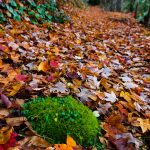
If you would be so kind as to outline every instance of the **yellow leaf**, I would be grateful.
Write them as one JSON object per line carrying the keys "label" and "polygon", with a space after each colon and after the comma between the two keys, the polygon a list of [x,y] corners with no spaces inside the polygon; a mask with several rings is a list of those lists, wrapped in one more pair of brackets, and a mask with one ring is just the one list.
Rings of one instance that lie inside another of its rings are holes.
{"label": "yellow leaf", "polygon": [[13,131],[13,129],[14,128],[10,127],[6,126],[8,127],[2,127],[0,130],[0,144],[4,144],[7,143],[7,142],[9,139]]}
{"label": "yellow leaf", "polygon": [[78,38],[75,42],[78,44],[81,44],[81,40],[79,39]]}
{"label": "yellow leaf", "polygon": [[88,97],[94,101],[97,101],[97,96],[93,95],[88,95]]}
{"label": "yellow leaf", "polygon": [[48,69],[48,62],[46,60],[45,62],[41,62],[39,66],[38,65],[38,70],[41,71],[46,72]]}
{"label": "yellow leaf", "polygon": [[128,92],[121,91],[120,93],[120,97],[123,97],[129,104],[132,108],[136,108],[135,107],[133,104],[133,102],[132,102],[130,93]]}
{"label": "yellow leaf", "polygon": [[143,133],[144,133],[148,130],[150,130],[150,120],[149,119],[145,119],[139,118],[136,120],[139,121],[139,125],[141,128]]}
{"label": "yellow leaf", "polygon": [[145,78],[145,81],[150,84],[150,77],[146,77],[148,78]]}
{"label": "yellow leaf", "polygon": [[67,136],[67,142],[66,140],[67,145],[73,147],[77,146],[77,145],[73,138],[69,136]]}
{"label": "yellow leaf", "polygon": [[20,83],[15,84],[14,87],[13,85],[11,90],[7,90],[10,91],[9,96],[13,96],[20,90],[23,85]]}

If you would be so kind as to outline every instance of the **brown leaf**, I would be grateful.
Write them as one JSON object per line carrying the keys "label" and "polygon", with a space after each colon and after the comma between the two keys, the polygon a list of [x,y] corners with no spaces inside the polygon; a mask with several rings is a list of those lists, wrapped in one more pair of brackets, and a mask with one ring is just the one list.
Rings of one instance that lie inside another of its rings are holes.
{"label": "brown leaf", "polygon": [[2,94],[0,94],[1,98],[1,101],[5,104],[7,108],[10,108],[12,105],[11,101],[10,101],[6,95]]}
{"label": "brown leaf", "polygon": [[0,108],[0,116],[8,117],[7,116],[11,113],[10,112],[9,110],[4,108]]}
{"label": "brown leaf", "polygon": [[16,117],[12,118],[6,118],[6,121],[8,125],[15,126],[20,126],[22,124],[26,121],[27,121],[26,117]]}
{"label": "brown leaf", "polygon": [[30,141],[29,142],[28,146],[34,146],[38,147],[45,148],[49,146],[49,143],[45,140],[42,138],[38,136],[32,136]]}
{"label": "brown leaf", "polygon": [[131,144],[127,143],[127,139],[121,138],[117,140],[110,138],[109,137],[109,141],[116,147],[116,150],[136,150],[136,148]]}

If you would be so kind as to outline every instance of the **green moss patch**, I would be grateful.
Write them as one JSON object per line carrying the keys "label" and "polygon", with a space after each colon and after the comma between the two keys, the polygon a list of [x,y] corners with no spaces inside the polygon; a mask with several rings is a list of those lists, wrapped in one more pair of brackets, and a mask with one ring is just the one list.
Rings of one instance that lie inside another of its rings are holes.
{"label": "green moss patch", "polygon": [[72,97],[70,96],[65,96],[67,97],[59,98],[53,97],[52,99],[51,97],[45,98],[38,98],[24,104],[24,108],[23,113],[31,124],[34,130],[40,135],[44,137],[45,137],[45,139],[51,143],[65,143],[67,135],[69,135],[75,139],[78,144],[84,145],[88,145],[93,144],[95,140],[97,135],[99,132],[99,126],[97,118],[93,115],[92,111],[87,107],[80,103]]}

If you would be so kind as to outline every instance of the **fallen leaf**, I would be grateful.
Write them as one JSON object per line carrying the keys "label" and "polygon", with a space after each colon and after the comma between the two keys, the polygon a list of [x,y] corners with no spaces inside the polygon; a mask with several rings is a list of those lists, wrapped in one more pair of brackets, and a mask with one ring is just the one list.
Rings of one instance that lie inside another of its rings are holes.
{"label": "fallen leaf", "polygon": [[1,98],[1,101],[5,104],[7,108],[10,108],[12,105],[11,101],[9,99],[6,95],[2,94],[0,94]]}
{"label": "fallen leaf", "polygon": [[23,81],[23,82],[27,81],[27,77],[28,76],[19,74],[15,76],[15,79],[18,81]]}
{"label": "fallen leaf", "polygon": [[138,118],[137,120],[139,123],[140,124],[136,126],[140,126],[142,130],[143,134],[144,133],[149,130],[150,130],[150,119],[146,119]]}
{"label": "fallen leaf", "polygon": [[123,97],[134,110],[135,107],[132,100],[131,99],[131,94],[128,92],[121,91],[120,93],[120,97]]}
{"label": "fallen leaf", "polygon": [[126,82],[122,84],[127,88],[125,89],[133,89],[138,87],[138,85],[132,82]]}
{"label": "fallen leaf", "polygon": [[12,89],[8,89],[9,92],[10,90],[9,96],[14,96],[17,92],[18,94],[18,91],[22,88],[23,84],[21,83],[16,83],[16,84],[12,86]]}
{"label": "fallen leaf", "polygon": [[69,136],[67,136],[67,138],[66,142],[68,146],[73,147],[77,146],[77,145],[73,138]]}
{"label": "fallen leaf", "polygon": [[13,128],[8,126],[4,127],[3,126],[0,130],[0,144],[6,144],[8,141],[13,131]]}
{"label": "fallen leaf", "polygon": [[6,118],[6,121],[8,125],[15,126],[19,126],[28,120],[24,117],[15,117],[13,118]]}
{"label": "fallen leaf", "polygon": [[42,148],[45,148],[49,146],[49,143],[45,140],[42,138],[38,136],[32,136],[30,139],[29,144],[28,142],[28,146],[34,146]]}
{"label": "fallen leaf", "polygon": [[48,62],[46,60],[45,62],[41,62],[38,67],[38,71],[42,71],[45,72],[49,69]]}
{"label": "fallen leaf", "polygon": [[106,92],[104,92],[105,96],[105,99],[104,100],[108,101],[113,103],[116,102],[117,98],[115,93],[112,91],[111,90],[111,94]]}
{"label": "fallen leaf", "polygon": [[10,112],[9,110],[4,108],[0,108],[0,116],[8,117],[7,116],[11,113]]}
{"label": "fallen leaf", "polygon": [[59,66],[58,61],[50,61],[50,66],[54,68],[58,68]]}
{"label": "fallen leaf", "polygon": [[56,93],[60,92],[61,93],[67,93],[68,91],[68,89],[67,89],[65,84],[59,81],[60,82],[57,82],[53,88],[50,88],[50,92]]}
{"label": "fallen leaf", "polygon": [[17,50],[19,47],[19,45],[13,42],[11,42],[7,45],[10,47],[14,50]]}

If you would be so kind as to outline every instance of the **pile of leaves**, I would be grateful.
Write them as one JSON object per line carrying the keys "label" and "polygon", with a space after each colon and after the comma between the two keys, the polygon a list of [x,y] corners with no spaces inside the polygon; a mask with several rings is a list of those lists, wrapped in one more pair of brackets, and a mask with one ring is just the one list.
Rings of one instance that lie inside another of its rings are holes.
{"label": "pile of leaves", "polygon": [[69,19],[65,14],[63,10],[58,10],[56,2],[53,0],[48,0],[42,3],[42,2],[40,3],[35,1],[27,0],[28,1],[20,0],[10,0],[6,1],[0,1],[0,23],[4,23],[9,21],[11,19],[15,19],[13,20],[20,21],[25,20],[30,22],[34,24],[38,24],[37,23],[41,24],[45,22],[51,23],[52,21],[54,22],[58,22],[62,23],[68,20]]}
{"label": "pile of leaves", "polygon": [[[139,22],[147,26],[150,26],[150,1],[148,0],[106,0],[108,1],[104,0],[100,0],[100,5],[106,10],[110,11],[129,12],[133,14],[133,15],[137,20]],[[92,0],[90,1],[94,2],[96,1]]]}
{"label": "pile of leaves", "polygon": [[14,131],[18,133],[22,140],[18,141],[16,146],[26,149],[37,149],[43,146],[48,147],[46,144],[39,144],[42,139],[38,137],[25,117],[20,114],[21,105],[31,98],[36,98],[39,96],[56,96],[61,97],[65,95],[71,95],[90,108],[102,122],[101,126],[103,130],[103,136],[99,137],[100,141],[109,149],[125,150],[130,149],[135,150],[140,148],[144,150],[148,149],[150,126],[150,109],[149,105],[150,97],[150,83],[149,68],[150,32],[137,23],[130,15],[121,13],[105,12],[99,8],[95,7],[91,7],[85,10],[79,10],[77,9],[71,10],[72,20],[70,23],[60,24],[53,23],[50,25],[44,24],[40,26],[33,25],[25,21],[19,22],[13,21],[9,24],[5,26],[0,25],[0,81],[1,95],[0,116],[5,120],[7,124],[13,126]]}

